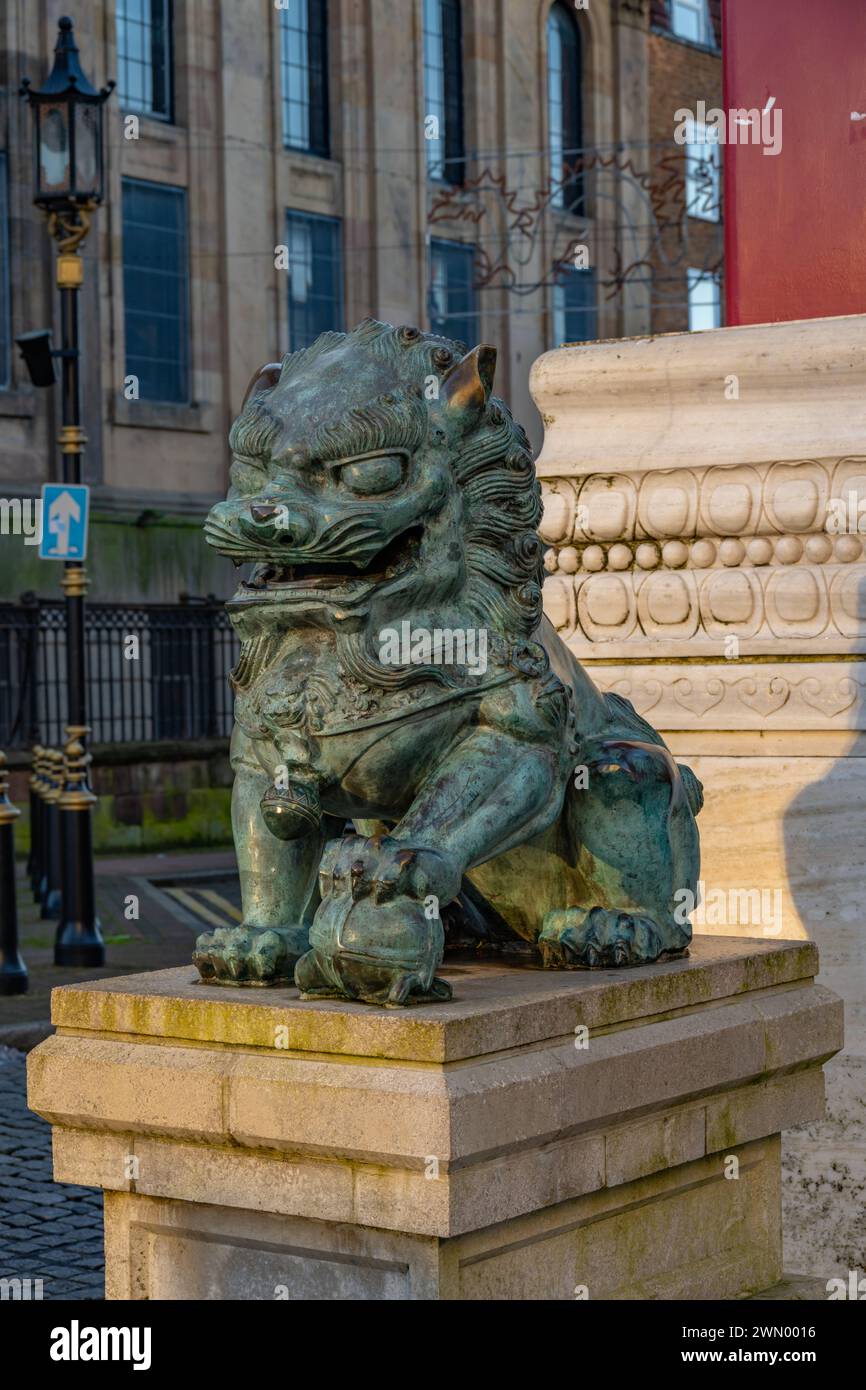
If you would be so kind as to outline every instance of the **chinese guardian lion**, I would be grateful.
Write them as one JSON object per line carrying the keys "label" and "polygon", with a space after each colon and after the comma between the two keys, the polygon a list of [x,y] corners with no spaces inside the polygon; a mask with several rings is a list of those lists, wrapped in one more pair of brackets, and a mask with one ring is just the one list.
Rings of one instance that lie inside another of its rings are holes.
{"label": "chinese guardian lion", "polygon": [[206,520],[207,541],[239,565],[254,565],[227,606],[242,649],[231,679],[236,696],[232,820],[242,888],[243,924],[200,936],[193,958],[204,981],[244,985],[296,984],[305,999],[338,997],[391,1007],[450,998],[450,985],[435,974],[447,946],[558,969],[637,966],[686,950],[700,862],[695,817],[702,803],[700,783],[623,697],[598,691],[542,613],[543,549],[537,531],[542,503],[527,437],[492,390],[496,352],[367,320],[347,334],[330,333],[256,374],[231,436],[231,489]]}

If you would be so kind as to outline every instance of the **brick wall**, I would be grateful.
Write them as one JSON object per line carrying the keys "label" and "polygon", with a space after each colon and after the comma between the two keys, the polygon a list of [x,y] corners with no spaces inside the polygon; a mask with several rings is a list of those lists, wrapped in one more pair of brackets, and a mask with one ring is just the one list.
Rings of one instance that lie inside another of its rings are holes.
{"label": "brick wall", "polygon": [[[708,108],[722,104],[722,71],[721,54],[700,48],[659,31],[670,26],[662,14],[663,24],[655,17],[665,7],[656,3],[652,28],[648,40],[650,129],[648,138],[657,146],[672,141],[675,127],[674,114],[681,106],[694,110],[698,100],[703,100]],[[657,257],[654,274],[657,284],[652,324],[654,333],[688,329],[687,296],[687,270],[689,265],[702,267],[714,260],[716,249],[721,244],[720,226],[689,217],[686,231],[687,245],[683,246],[679,231],[673,231],[663,239],[665,255]],[[659,303],[660,299],[676,301],[668,305]]]}
{"label": "brick wall", "polygon": [[[671,27],[669,0],[651,0],[650,9],[650,22],[653,29],[669,32]],[[722,0],[709,0],[709,11],[715,34],[717,46],[721,44],[721,12]]]}

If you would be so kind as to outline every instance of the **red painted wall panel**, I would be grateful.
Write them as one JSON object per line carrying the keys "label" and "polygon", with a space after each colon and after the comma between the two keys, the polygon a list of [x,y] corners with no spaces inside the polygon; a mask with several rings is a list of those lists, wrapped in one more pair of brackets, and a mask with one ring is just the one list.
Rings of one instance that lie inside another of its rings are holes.
{"label": "red painted wall panel", "polygon": [[724,145],[726,320],[727,324],[765,322],[866,312],[866,0],[723,0],[724,108],[764,108],[771,96],[782,113],[780,154],[765,155],[760,144]]}

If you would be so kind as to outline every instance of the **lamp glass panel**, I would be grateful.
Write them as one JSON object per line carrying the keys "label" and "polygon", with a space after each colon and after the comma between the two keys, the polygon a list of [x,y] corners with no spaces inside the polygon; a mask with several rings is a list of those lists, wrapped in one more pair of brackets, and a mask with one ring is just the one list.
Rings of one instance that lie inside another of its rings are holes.
{"label": "lamp glass panel", "polygon": [[80,105],[75,111],[76,129],[75,151],[76,163],[75,173],[76,193],[80,196],[99,196],[99,156],[100,116],[99,109],[94,105]]}
{"label": "lamp glass panel", "polygon": [[45,194],[60,194],[70,191],[69,105],[66,101],[43,105],[39,112],[39,192]]}

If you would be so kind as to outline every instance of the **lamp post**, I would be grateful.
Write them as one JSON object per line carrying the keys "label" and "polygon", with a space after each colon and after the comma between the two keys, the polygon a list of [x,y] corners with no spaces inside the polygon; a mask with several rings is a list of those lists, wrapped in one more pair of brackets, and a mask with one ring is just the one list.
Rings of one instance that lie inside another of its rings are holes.
{"label": "lamp post", "polygon": [[[61,304],[62,409],[62,423],[58,440],[63,462],[63,483],[78,484],[82,482],[82,454],[87,439],[81,426],[79,363],[79,294],[83,281],[84,266],[80,248],[90,229],[91,215],[103,199],[103,109],[115,83],[96,91],[81,69],[71,18],[60,18],[53,68],[41,90],[33,88],[26,78],[20,88],[34,114],[35,203],[46,215],[49,233],[57,242],[56,278]],[[105,952],[95,908],[92,850],[92,808],[96,799],[88,784],[88,757],[84,743],[87,734],[84,605],[87,581],[82,561],[65,562],[63,584],[66,606],[68,713],[62,789],[58,802],[61,833],[62,912],[55,945],[55,963],[62,965],[102,965]]]}

